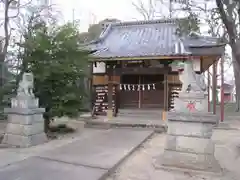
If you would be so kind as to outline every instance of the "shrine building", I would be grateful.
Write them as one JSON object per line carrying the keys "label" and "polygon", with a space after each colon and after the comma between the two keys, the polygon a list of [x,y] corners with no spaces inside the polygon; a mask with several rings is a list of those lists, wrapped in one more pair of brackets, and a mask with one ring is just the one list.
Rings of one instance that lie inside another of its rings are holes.
{"label": "shrine building", "polygon": [[[92,72],[92,107],[95,115],[105,115],[107,114],[116,116],[119,109],[158,109],[165,112],[174,107],[173,99],[177,94],[177,89],[181,88],[181,83],[178,76],[177,62],[188,60],[194,61],[193,62],[195,72],[200,73],[205,72],[211,65],[215,64],[222,56],[224,52],[225,44],[219,43],[219,39],[211,37],[201,36],[195,33],[191,33],[185,36],[179,37],[176,33],[178,26],[176,19],[167,19],[163,20],[159,20],[112,23],[105,28],[98,39],[87,46],[95,53],[91,54]],[[213,87],[216,87],[216,80],[213,79]],[[216,66],[214,66],[215,70],[212,72],[216,74]]]}

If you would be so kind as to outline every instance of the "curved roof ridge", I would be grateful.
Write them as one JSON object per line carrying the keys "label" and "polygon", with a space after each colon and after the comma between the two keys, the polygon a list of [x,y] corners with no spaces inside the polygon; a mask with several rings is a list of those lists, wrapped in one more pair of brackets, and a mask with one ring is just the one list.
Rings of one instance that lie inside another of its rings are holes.
{"label": "curved roof ridge", "polygon": [[149,24],[165,23],[174,23],[172,24],[176,23],[177,20],[181,20],[181,18],[169,19],[171,18],[165,18],[167,19],[163,19],[149,20],[143,20],[135,21],[137,20],[133,21],[126,21],[114,23],[111,24],[114,26],[123,26],[134,25]]}

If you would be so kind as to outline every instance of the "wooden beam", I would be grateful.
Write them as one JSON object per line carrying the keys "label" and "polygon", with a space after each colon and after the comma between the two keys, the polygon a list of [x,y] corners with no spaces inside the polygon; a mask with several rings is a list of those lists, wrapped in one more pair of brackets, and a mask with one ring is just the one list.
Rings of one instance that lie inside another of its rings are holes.
{"label": "wooden beam", "polygon": [[169,68],[163,67],[162,68],[156,67],[158,68],[152,67],[147,68],[145,67],[130,67],[126,68],[116,68],[115,71],[116,75],[131,74],[146,74],[147,75],[154,74],[152,75],[157,74],[161,74],[170,72],[171,69],[168,67]]}
{"label": "wooden beam", "polygon": [[[100,61],[98,62],[105,61],[123,61],[140,60],[164,60],[186,60],[190,58],[190,56],[186,55],[184,56],[149,56],[133,57],[91,57],[91,55],[89,61]],[[202,58],[208,57],[212,58],[217,57],[221,57],[221,55],[206,55],[202,54],[204,55],[191,55],[194,59],[197,58],[204,57]]]}
{"label": "wooden beam", "polygon": [[187,55],[183,56],[149,56],[133,57],[108,57],[110,58],[106,57],[103,58],[99,57],[91,57],[90,55],[90,61],[112,61],[117,60],[121,61],[138,60],[171,60],[173,59],[178,60],[182,60],[180,59],[184,60],[189,58],[189,56]]}

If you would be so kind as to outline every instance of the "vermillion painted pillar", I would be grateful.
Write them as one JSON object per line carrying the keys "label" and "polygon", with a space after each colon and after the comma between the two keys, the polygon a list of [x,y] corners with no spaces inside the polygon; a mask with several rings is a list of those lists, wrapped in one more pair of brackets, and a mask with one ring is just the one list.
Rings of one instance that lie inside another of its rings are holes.
{"label": "vermillion painted pillar", "polygon": [[212,69],[213,67],[212,71],[213,69],[212,78],[212,93],[213,109],[213,114],[216,114],[216,107],[217,103],[216,101],[217,97],[216,99],[217,93],[216,94],[217,86],[217,72],[216,74],[217,66],[217,62],[215,62],[214,64],[213,62]]}
{"label": "vermillion painted pillar", "polygon": [[210,96],[210,89],[211,85],[210,76],[209,67],[207,71],[208,75],[207,73],[208,87],[208,112],[212,111],[211,110]]}
{"label": "vermillion painted pillar", "polygon": [[224,56],[222,56],[221,61],[221,105],[220,110],[221,108],[220,114],[220,118],[222,123],[224,120],[224,87],[223,89],[224,81]]}
{"label": "vermillion painted pillar", "polygon": [[113,97],[113,81],[112,83],[113,77],[113,66],[112,64],[108,64],[107,66],[108,78],[108,105],[107,116],[110,121],[113,117],[113,103],[112,105]]}

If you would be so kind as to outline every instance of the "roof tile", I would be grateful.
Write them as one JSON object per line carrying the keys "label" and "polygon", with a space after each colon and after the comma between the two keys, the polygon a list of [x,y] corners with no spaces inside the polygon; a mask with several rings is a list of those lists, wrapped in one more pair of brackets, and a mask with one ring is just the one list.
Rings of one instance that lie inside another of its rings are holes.
{"label": "roof tile", "polygon": [[[143,21],[127,22],[111,24],[101,35],[98,41],[91,44],[91,48],[98,49],[92,56],[104,58],[117,57],[137,57],[141,56],[174,55],[176,54],[181,55],[185,55],[190,53],[189,47],[195,46],[193,47],[210,46],[217,45],[218,39],[210,37],[188,37],[180,38],[175,34],[177,27],[176,21],[172,20],[156,20],[152,21]],[[181,51],[176,52],[175,47],[175,43],[183,43],[184,48],[180,48]]]}

